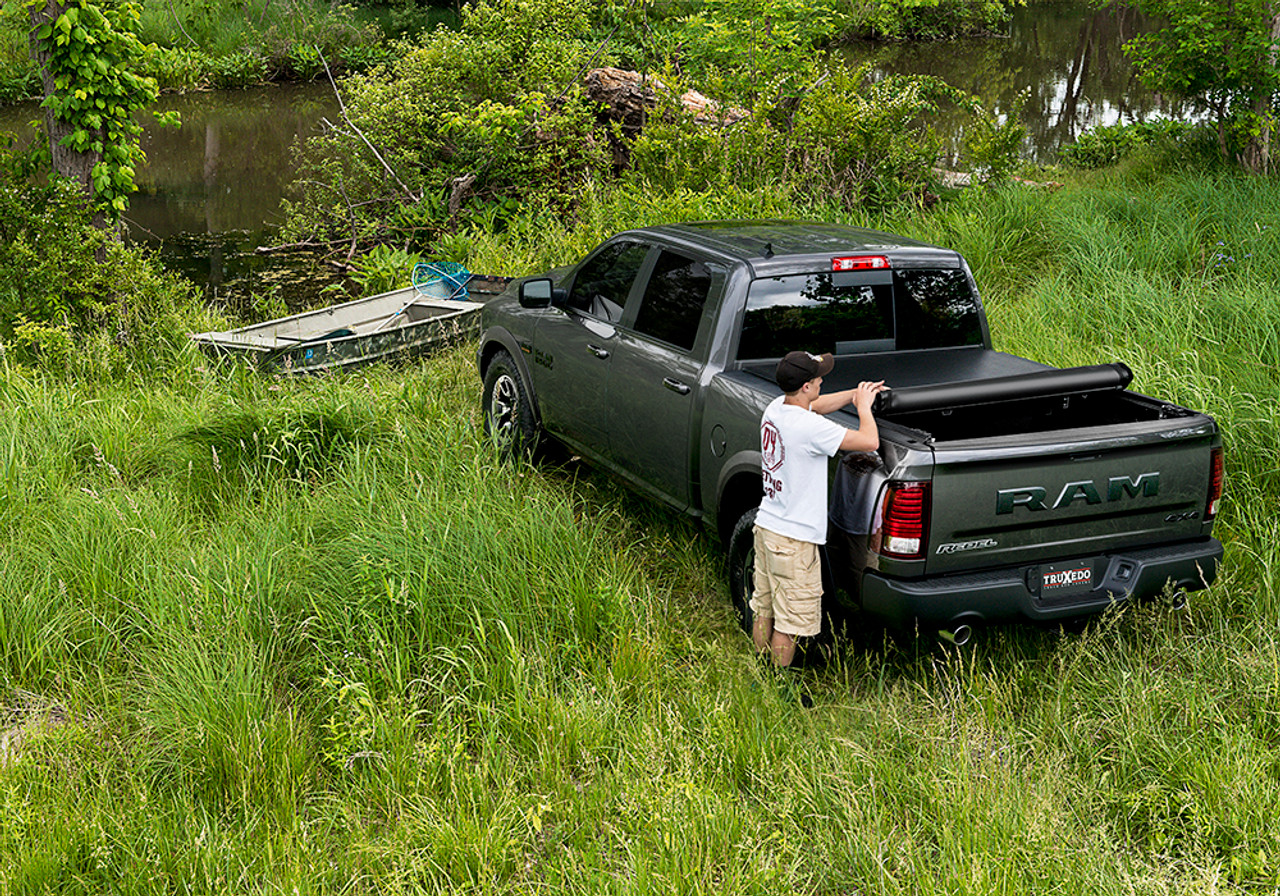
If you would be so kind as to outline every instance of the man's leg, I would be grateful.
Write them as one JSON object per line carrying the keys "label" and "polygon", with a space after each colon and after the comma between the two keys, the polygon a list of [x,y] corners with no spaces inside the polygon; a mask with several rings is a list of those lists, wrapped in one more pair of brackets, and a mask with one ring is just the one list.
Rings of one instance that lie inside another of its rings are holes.
{"label": "man's leg", "polygon": [[771,568],[772,602],[773,615],[769,648],[774,665],[778,667],[790,667],[796,653],[798,636],[816,636],[821,630],[821,568],[816,545],[787,538],[773,559],[775,565]]}
{"label": "man's leg", "polygon": [[769,573],[770,555],[761,530],[757,527],[753,533],[755,557],[753,576],[753,591],[750,604],[753,613],[752,634],[753,642],[758,653],[762,654],[771,650],[771,640],[774,633],[772,599],[772,581]]}
{"label": "man's leg", "polygon": [[768,646],[775,667],[788,667],[793,660],[796,649],[796,636],[781,632],[775,630],[772,633]]}
{"label": "man's leg", "polygon": [[752,636],[757,652],[764,653],[772,649],[772,640],[774,636],[773,621],[772,616],[763,616],[756,614],[753,621]]}

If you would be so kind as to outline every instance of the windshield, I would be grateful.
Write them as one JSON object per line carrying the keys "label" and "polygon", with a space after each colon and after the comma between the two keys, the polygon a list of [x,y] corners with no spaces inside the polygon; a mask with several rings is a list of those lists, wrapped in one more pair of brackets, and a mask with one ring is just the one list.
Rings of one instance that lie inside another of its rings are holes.
{"label": "windshield", "polygon": [[979,301],[965,270],[952,269],[803,274],[759,279],[751,283],[738,354],[739,360],[777,358],[794,349],[843,354],[951,347],[984,344]]}

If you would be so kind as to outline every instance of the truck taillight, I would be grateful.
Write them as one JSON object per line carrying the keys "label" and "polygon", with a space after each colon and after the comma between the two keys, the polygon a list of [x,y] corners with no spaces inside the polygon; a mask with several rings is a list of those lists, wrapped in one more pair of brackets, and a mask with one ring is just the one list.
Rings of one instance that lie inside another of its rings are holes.
{"label": "truck taillight", "polygon": [[881,505],[877,530],[875,534],[876,550],[884,556],[902,559],[922,559],[926,548],[930,510],[930,491],[928,482],[890,482],[886,487]]}
{"label": "truck taillight", "polygon": [[890,268],[890,261],[886,256],[870,255],[868,256],[849,256],[832,258],[832,271],[837,272],[863,270],[878,270]]}
{"label": "truck taillight", "polygon": [[1220,446],[1212,449],[1211,454],[1209,486],[1205,515],[1206,520],[1215,519],[1223,493],[1224,467],[1223,450]]}

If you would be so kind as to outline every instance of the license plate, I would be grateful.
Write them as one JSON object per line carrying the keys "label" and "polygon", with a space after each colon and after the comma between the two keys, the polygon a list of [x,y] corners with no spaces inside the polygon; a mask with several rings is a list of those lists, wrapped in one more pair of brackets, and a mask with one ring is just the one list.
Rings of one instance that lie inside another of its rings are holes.
{"label": "license plate", "polygon": [[1094,585],[1093,568],[1090,562],[1077,562],[1046,565],[1041,567],[1041,598],[1050,600],[1058,597],[1075,595],[1091,591]]}

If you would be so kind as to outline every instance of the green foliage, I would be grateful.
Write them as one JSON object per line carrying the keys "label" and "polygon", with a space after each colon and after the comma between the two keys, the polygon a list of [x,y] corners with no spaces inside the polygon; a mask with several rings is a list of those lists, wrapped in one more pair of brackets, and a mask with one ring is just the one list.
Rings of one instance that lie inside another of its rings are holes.
{"label": "green foliage", "polygon": [[1218,126],[1221,153],[1228,160],[1241,159],[1247,167],[1257,171],[1264,162],[1260,154],[1275,126],[1275,101],[1280,92],[1280,65],[1273,25],[1280,12],[1271,0],[1138,0],[1134,6],[1166,24],[1127,43],[1126,52],[1134,59],[1144,83],[1155,90],[1196,100],[1209,110]]}
{"label": "green foliage", "polygon": [[[324,74],[318,55],[322,52],[335,72],[363,71],[391,59],[395,52],[378,26],[347,4],[293,0],[287,3],[261,0],[242,3],[225,0],[146,0],[135,5],[138,15],[131,26],[148,52],[134,62],[134,73],[154,79],[162,91],[250,86],[268,81],[311,79]],[[23,3],[6,2],[0,22],[0,102],[26,99],[40,94],[39,74],[29,54],[29,21]],[[435,15],[426,11],[424,20]]]}
{"label": "green foliage", "polygon": [[95,160],[89,183],[93,207],[114,222],[127,209],[128,196],[134,191],[134,170],[144,157],[138,144],[141,128],[133,116],[154,101],[158,94],[154,80],[137,74],[136,67],[147,51],[135,35],[139,14],[137,6],[127,2],[100,7],[87,0],[71,0],[55,19],[37,24],[32,34],[33,42],[46,57],[45,68],[54,88],[42,105],[71,130],[60,142],[73,152],[91,155]]}
{"label": "green foliage", "polygon": [[286,405],[280,408],[264,409],[253,407],[221,410],[206,421],[174,435],[172,444],[160,451],[156,464],[185,474],[184,486],[197,504],[205,506],[244,494],[261,495],[280,485],[312,486],[327,480],[359,445],[370,443],[379,428],[348,407]]}
{"label": "green foliage", "polygon": [[[31,176],[39,167],[32,155],[0,153],[0,340],[13,343],[18,350],[15,359],[63,370],[71,361],[81,372],[109,370],[170,351],[183,332],[176,314],[192,301],[192,288],[174,275],[163,274],[157,261],[139,249],[127,247],[94,226],[77,188],[63,180],[43,184]],[[106,339],[96,346],[88,336],[100,331]],[[74,355],[69,355],[68,337],[75,343]]]}
{"label": "green foliage", "polygon": [[760,190],[584,191],[573,220],[529,212],[500,232],[471,233],[476,268],[532,270],[569,259],[621,227],[661,219],[795,214],[885,228],[962,250],[983,286],[998,348],[1059,366],[1121,360],[1135,369],[1139,390],[1211,410],[1228,442],[1228,498],[1214,530],[1228,550],[1220,581],[1178,611],[1162,600],[1109,613],[1076,635],[1032,626],[991,627],[963,654],[859,625],[827,666],[802,673],[815,708],[789,704],[730,616],[718,547],[679,516],[647,503],[586,466],[503,465],[481,433],[473,347],[458,347],[419,365],[289,380],[169,354],[147,378],[61,377],[0,364],[0,713],[9,751],[0,778],[0,877],[12,891],[218,892],[236,881],[267,892],[640,894],[663,892],[1156,896],[1273,892],[1280,883],[1280,630],[1279,449],[1280,189],[1273,181],[1163,166],[1157,173],[1073,173],[1054,194],[1014,184],[966,193],[927,212],[895,204],[884,215]]}
{"label": "green foliage", "polygon": [[[833,36],[835,19],[807,4],[760,5],[756,0],[722,0],[666,17],[649,31],[617,9],[603,17],[620,28],[644,30],[647,57],[660,60],[663,39],[672,52],[652,83],[657,100],[638,135],[604,119],[582,94],[581,75],[586,65],[607,65],[613,43],[588,43],[598,10],[579,0],[514,0],[482,4],[464,11],[460,31],[433,31],[385,71],[344,82],[352,122],[377,148],[395,175],[394,179],[354,132],[340,128],[309,142],[302,159],[306,189],[289,210],[288,236],[353,239],[364,244],[385,241],[428,256],[449,231],[501,234],[529,215],[548,213],[571,220],[584,193],[602,184],[645,190],[773,189],[791,197],[835,196],[852,207],[864,202],[877,206],[923,193],[938,149],[929,119],[946,103],[976,115],[972,101],[935,79],[898,77],[873,82],[866,71],[820,70],[813,42]],[[1016,125],[975,120],[974,163],[996,173],[1008,172],[1019,145]],[[682,105],[680,97],[693,87],[715,99],[700,117]],[[737,98],[750,103],[745,111],[734,106]],[[680,65],[671,60],[678,42]]]}
{"label": "green foliage", "polygon": [[759,96],[768,96],[769,88],[789,75],[804,83],[817,69],[816,47],[837,37],[843,23],[837,14],[837,0],[813,3],[808,0],[705,0],[690,14],[678,20],[669,38],[671,46],[678,46],[682,68],[705,82],[707,90],[732,101],[754,102]]}
{"label": "green foliage", "polygon": [[646,191],[764,190],[773,188],[794,199],[823,198],[851,207],[867,204],[878,208],[923,189],[939,148],[927,121],[941,103],[968,103],[964,97],[934,78],[891,77],[874,83],[865,80],[865,72],[840,68],[831,70],[789,98],[757,105],[746,120],[728,126],[704,125],[673,107],[653,117],[631,147],[632,173],[628,179]]}
{"label": "green foliage", "polygon": [[10,103],[38,95],[40,88],[39,74],[31,60],[29,38],[30,23],[25,7],[18,3],[0,3],[0,103]]}
{"label": "green foliage", "polygon": [[[317,56],[322,52],[333,65],[343,65],[357,58],[348,51],[374,51],[381,36],[376,26],[361,23],[350,5],[299,1],[283,4],[269,0],[248,0],[244,3],[227,0],[168,0],[144,4],[138,33],[142,39],[168,48],[199,51],[210,63],[251,54],[259,59],[268,76],[274,79],[308,79],[323,71]],[[225,69],[230,62],[219,63]]]}
{"label": "green foliage", "polygon": [[1139,148],[1149,146],[1159,142],[1173,142],[1188,136],[1196,130],[1196,126],[1190,123],[1165,119],[1156,119],[1137,123],[1098,126],[1083,133],[1073,143],[1062,146],[1061,153],[1064,158],[1080,168],[1095,169],[1113,165]]}
{"label": "green foliage", "polygon": [[11,336],[19,321],[28,320],[59,326],[65,321],[81,328],[104,322],[108,316],[118,285],[111,273],[96,262],[95,252],[112,250],[108,239],[91,224],[77,188],[64,181],[45,187],[10,183],[0,186],[0,335]]}
{"label": "green foliage", "polygon": [[623,55],[640,64],[653,64],[664,55],[676,55],[684,72],[706,83],[719,94],[748,102],[762,92],[762,86],[782,73],[808,73],[821,58],[821,49],[835,42],[852,39],[942,39],[996,33],[1008,24],[1011,8],[1025,0],[822,0],[816,4],[797,0],[703,0],[699,2],[673,2],[644,7],[644,18],[615,6],[607,17],[625,30],[619,42],[630,47]]}
{"label": "green foliage", "polygon": [[1013,6],[1023,4],[1026,0],[964,0],[960,2],[946,2],[942,0],[882,0],[865,4],[849,4],[849,10],[858,36],[894,39],[944,39],[997,33],[1008,24]]}
{"label": "green foliage", "polygon": [[[396,174],[394,178],[354,132],[339,128],[309,142],[302,162],[311,188],[290,208],[291,234],[344,233],[366,243],[389,241],[425,255],[436,237],[460,220],[479,229],[500,229],[522,207],[548,206],[565,212],[572,208],[576,191],[608,170],[607,146],[595,132],[594,114],[572,82],[594,49],[588,27],[596,6],[583,0],[513,0],[496,6],[484,3],[465,8],[460,31],[439,29],[424,36],[385,70],[346,80],[343,88],[354,122]],[[474,176],[470,186],[459,186],[454,178]]]}
{"label": "green foliage", "polygon": [[1020,99],[1004,113],[1004,120],[1000,121],[995,115],[974,103],[972,109],[973,122],[964,132],[965,157],[974,172],[987,182],[1002,180],[1009,176],[1021,153],[1022,142],[1027,133],[1020,121],[1024,97]]}
{"label": "green foliage", "polygon": [[55,371],[65,370],[71,361],[75,348],[73,339],[67,324],[56,324],[39,321],[31,321],[20,315],[13,326],[14,357],[20,362],[42,366]]}
{"label": "green foliage", "polygon": [[380,243],[359,259],[356,264],[356,270],[352,277],[359,286],[363,295],[375,295],[411,285],[413,268],[424,260],[420,255],[403,251]]}

